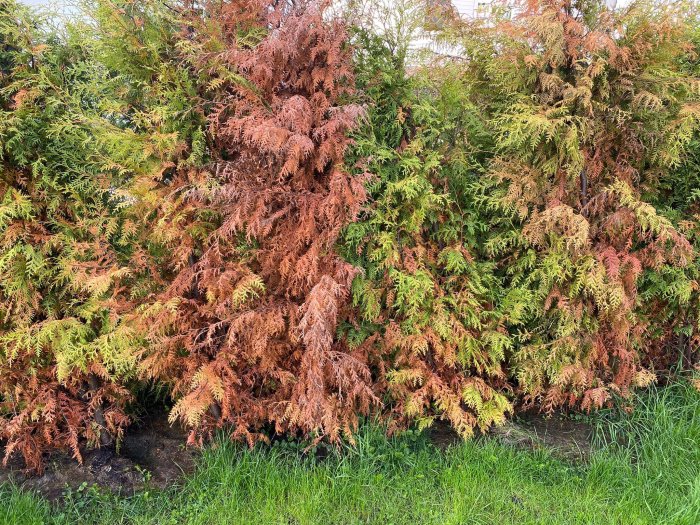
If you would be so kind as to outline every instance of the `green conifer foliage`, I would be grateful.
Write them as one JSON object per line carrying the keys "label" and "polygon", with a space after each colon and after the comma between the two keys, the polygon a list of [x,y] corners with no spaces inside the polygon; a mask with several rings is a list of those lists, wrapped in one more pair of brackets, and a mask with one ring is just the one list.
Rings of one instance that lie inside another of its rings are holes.
{"label": "green conifer foliage", "polygon": [[364,271],[353,282],[353,300],[360,314],[348,333],[351,343],[365,348],[377,369],[379,389],[386,391],[395,421],[401,425],[418,420],[421,427],[430,425],[437,418],[447,420],[464,437],[471,435],[475,427],[485,428],[502,421],[511,407],[503,392],[507,379],[501,366],[512,343],[497,307],[499,283],[494,274],[495,265],[478,256],[479,246],[487,228],[475,207],[472,188],[490,141],[478,111],[468,99],[469,88],[452,68],[430,68],[407,77],[405,61],[407,41],[395,42],[360,31],[357,37],[357,64],[360,89],[370,98],[368,120],[355,138],[354,163],[372,175],[368,188],[372,199],[361,219],[348,227],[343,241],[347,258]]}
{"label": "green conifer foliage", "polygon": [[14,2],[2,2],[0,9],[0,62],[2,69],[0,92],[0,374],[0,438],[7,441],[6,458],[19,450],[30,468],[41,469],[41,454],[50,447],[70,447],[78,460],[80,439],[99,446],[111,443],[129,421],[123,408],[130,395],[124,383],[135,371],[135,331],[122,321],[132,304],[125,287],[131,272],[126,263],[129,223],[122,216],[124,201],[117,191],[119,177],[102,137],[110,127],[100,117],[98,106],[103,95],[102,73],[91,61],[85,49],[75,37],[44,36],[30,16]]}
{"label": "green conifer foliage", "polygon": [[[700,261],[697,257],[684,268],[671,268],[667,267],[645,272],[640,283],[640,294],[645,316],[649,325],[648,355],[647,360],[665,372],[676,367],[687,370],[693,368],[697,364],[700,345]],[[695,254],[700,250],[700,132],[696,130],[686,149],[687,153],[680,164],[672,168],[666,177],[660,178],[657,184],[643,188],[652,204],[682,232],[691,243]],[[688,14],[686,21],[692,32],[689,53],[679,56],[681,71],[697,80],[700,76],[700,18],[697,12]]]}
{"label": "green conifer foliage", "polygon": [[493,234],[486,244],[487,253],[499,262],[507,290],[503,300],[521,314],[507,321],[518,342],[508,364],[526,401],[546,409],[572,404],[588,409],[604,405],[616,394],[627,395],[633,386],[647,384],[655,378],[652,371],[643,367],[651,331],[639,290],[640,277],[649,270],[672,279],[668,286],[686,290],[692,285],[683,270],[694,260],[693,248],[683,232],[645,200],[681,161],[699,121],[698,80],[678,66],[688,50],[689,35],[682,6],[652,6],[641,3],[612,14],[600,3],[563,0],[535,0],[524,3],[520,17],[497,24],[473,24],[461,28],[461,41],[471,58],[464,69],[474,88],[474,102],[486,111],[497,143],[496,154],[481,185],[484,207],[493,211]]}

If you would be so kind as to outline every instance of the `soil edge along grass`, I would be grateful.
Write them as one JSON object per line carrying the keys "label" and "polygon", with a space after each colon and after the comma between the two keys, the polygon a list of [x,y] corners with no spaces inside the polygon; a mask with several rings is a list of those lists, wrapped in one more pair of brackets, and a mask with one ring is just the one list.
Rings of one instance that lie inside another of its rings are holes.
{"label": "soil edge along grass", "polygon": [[0,525],[59,524],[218,524],[241,523],[276,524],[539,524],[695,524],[700,522],[700,395],[690,384],[680,383],[661,389],[653,389],[640,396],[633,414],[603,412],[592,421],[597,433],[597,449],[586,463],[565,461],[554,456],[549,449],[522,450],[493,439],[478,439],[453,446],[443,453],[427,441],[425,434],[410,433],[388,440],[381,430],[368,425],[361,431],[356,445],[320,459],[292,441],[250,450],[222,441],[205,452],[195,473],[167,491],[143,491],[131,498],[121,498],[86,487],[66,494],[63,504],[56,506],[8,484],[0,488]]}

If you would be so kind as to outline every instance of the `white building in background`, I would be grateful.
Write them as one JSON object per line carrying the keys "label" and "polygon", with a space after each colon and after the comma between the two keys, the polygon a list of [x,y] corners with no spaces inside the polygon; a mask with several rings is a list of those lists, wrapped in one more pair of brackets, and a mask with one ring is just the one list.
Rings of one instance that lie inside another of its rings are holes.
{"label": "white building in background", "polygon": [[489,11],[492,2],[488,0],[452,0],[452,4],[457,11],[464,17],[475,18],[486,16]]}
{"label": "white building in background", "polygon": [[[462,16],[475,18],[485,16],[489,11],[493,0],[452,0],[452,4]],[[609,9],[614,9],[617,7],[624,7],[630,4],[632,0],[606,0],[606,4]]]}
{"label": "white building in background", "polygon": [[18,3],[23,4],[40,13],[44,14],[57,15],[58,18],[51,17],[60,27],[61,23],[60,19],[64,18],[68,19],[72,16],[75,16],[79,11],[75,0],[18,0]]}
{"label": "white building in background", "polygon": [[[436,42],[431,29],[432,24],[440,25],[440,12],[444,13],[446,9],[454,8],[463,19],[486,19],[493,15],[495,8],[505,9],[505,14],[512,17],[516,15],[518,11],[517,5],[522,0],[409,0],[427,5],[426,22],[415,29],[411,39],[411,48],[415,55],[425,54],[460,55],[459,49]],[[630,6],[634,0],[604,0],[609,10]],[[391,3],[392,0],[379,0]]]}
{"label": "white building in background", "polygon": [[508,0],[417,0],[425,5],[424,23],[419,24],[412,36],[410,46],[413,56],[411,60],[421,61],[420,55],[432,54],[441,55],[461,55],[460,49],[436,42],[434,30],[439,29],[442,24],[441,20],[447,11],[453,9],[464,19],[488,18],[491,14],[495,3],[503,7]]}

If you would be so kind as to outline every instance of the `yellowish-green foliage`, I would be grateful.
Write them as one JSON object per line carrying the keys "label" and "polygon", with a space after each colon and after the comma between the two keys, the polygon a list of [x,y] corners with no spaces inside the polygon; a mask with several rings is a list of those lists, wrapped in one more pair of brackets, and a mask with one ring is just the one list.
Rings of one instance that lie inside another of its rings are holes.
{"label": "yellowish-green foliage", "polygon": [[[683,268],[660,267],[644,273],[640,287],[640,300],[649,323],[649,333],[651,337],[649,343],[651,360],[666,367],[678,365],[684,368],[691,368],[697,361],[697,350],[700,343],[700,270],[697,257]],[[698,252],[700,237],[700,217],[697,200],[700,195],[700,132],[696,129],[690,141],[683,147],[686,151],[681,163],[671,168],[666,177],[660,178],[655,186],[646,190],[649,200],[660,214],[668,218],[678,230],[693,244],[694,252]],[[694,88],[697,92],[697,80],[700,76],[700,19],[697,12],[688,14],[687,23],[692,30],[689,48],[692,52],[680,58],[678,65],[684,73],[694,78],[696,83]],[[687,129],[683,129],[682,141],[686,140]],[[685,127],[690,122],[686,117],[681,124]]]}
{"label": "yellowish-green foliage", "polygon": [[131,304],[126,286],[133,271],[127,265],[131,224],[122,214],[124,199],[113,189],[120,184],[121,173],[114,168],[108,145],[111,124],[100,115],[100,103],[109,84],[104,72],[75,35],[46,35],[35,29],[36,21],[15,2],[0,3],[0,32],[2,72],[0,96],[0,342],[0,437],[7,440],[7,456],[19,449],[30,467],[39,468],[43,451],[48,446],[70,446],[78,458],[79,439],[106,444],[129,422],[123,408],[130,395],[123,385],[135,372],[137,335],[123,320]]}
{"label": "yellowish-green foliage", "polygon": [[493,231],[485,246],[491,257],[497,258],[505,280],[506,298],[517,297],[519,316],[508,323],[518,342],[508,365],[519,389],[532,404],[549,408],[564,404],[599,407],[618,394],[627,395],[632,387],[652,382],[654,360],[649,358],[648,338],[657,327],[650,326],[637,287],[644,271],[676,275],[674,286],[687,291],[693,285],[681,271],[694,259],[694,251],[682,231],[644,198],[659,187],[683,158],[698,123],[698,79],[681,68],[682,58],[689,56],[688,6],[636,3],[628,9],[610,13],[600,2],[547,0],[524,2],[521,15],[511,22],[462,26],[460,43],[476,58],[465,67],[465,76],[471,80],[477,101],[488,115],[497,146],[487,174],[480,182],[483,207],[493,213]]}
{"label": "yellowish-green foliage", "polygon": [[357,32],[359,85],[369,99],[369,118],[357,135],[354,153],[361,168],[371,173],[370,190],[371,202],[363,216],[346,230],[343,248],[347,258],[364,271],[353,283],[353,301],[358,310],[358,321],[348,332],[351,343],[364,349],[380,370],[379,385],[387,389],[397,423],[416,421],[423,428],[438,418],[447,420],[462,436],[470,436],[476,426],[483,429],[500,422],[512,408],[503,388],[506,380],[502,365],[513,343],[495,307],[499,284],[493,273],[494,264],[475,258],[487,226],[476,211],[471,186],[475,183],[488,141],[478,110],[468,100],[469,87],[454,68],[430,69],[408,77],[405,72],[406,41],[393,46],[390,38]]}

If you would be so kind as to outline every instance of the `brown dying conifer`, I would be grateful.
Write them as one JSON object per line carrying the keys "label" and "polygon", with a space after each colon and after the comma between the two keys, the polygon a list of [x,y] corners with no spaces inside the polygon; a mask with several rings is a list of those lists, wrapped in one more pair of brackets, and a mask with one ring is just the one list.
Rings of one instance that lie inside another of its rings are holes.
{"label": "brown dying conifer", "polygon": [[207,116],[206,142],[209,161],[199,168],[175,167],[173,179],[164,184],[154,232],[167,249],[172,281],[144,312],[144,322],[152,341],[141,368],[147,376],[170,382],[176,401],[171,416],[192,427],[191,442],[207,436],[216,426],[233,425],[233,437],[253,442],[262,437],[262,427],[334,439],[350,430],[375,401],[365,357],[335,338],[338,322],[346,315],[350,284],[358,271],[335,253],[334,245],[342,228],[356,217],[365,199],[364,177],[350,176],[343,168],[343,158],[348,142],[347,133],[361,116],[361,108],[350,103],[354,84],[345,28],[340,22],[326,18],[326,3],[237,0],[207,3],[198,11],[193,8],[181,48],[191,51],[191,66],[203,80],[200,110]]}

